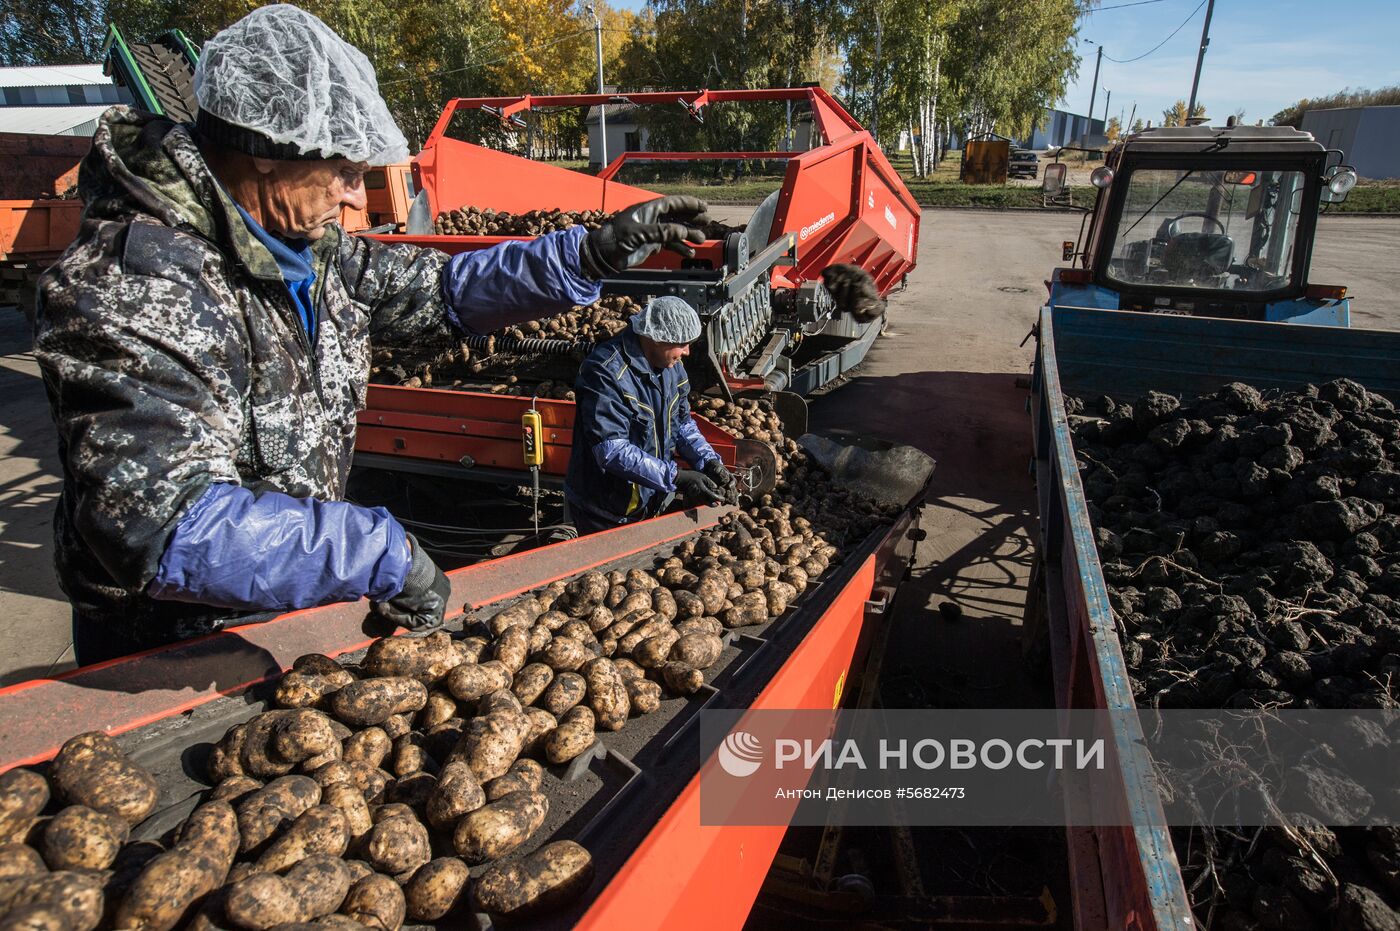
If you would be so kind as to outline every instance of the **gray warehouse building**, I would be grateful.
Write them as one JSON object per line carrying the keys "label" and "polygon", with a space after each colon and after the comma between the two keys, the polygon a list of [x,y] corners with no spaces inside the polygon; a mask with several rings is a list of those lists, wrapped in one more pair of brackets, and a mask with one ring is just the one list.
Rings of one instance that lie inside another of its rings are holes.
{"label": "gray warehouse building", "polygon": [[1341,149],[1345,156],[1344,162],[1353,166],[1361,177],[1375,179],[1400,178],[1400,105],[1308,110],[1304,115],[1301,128],[1329,148]]}

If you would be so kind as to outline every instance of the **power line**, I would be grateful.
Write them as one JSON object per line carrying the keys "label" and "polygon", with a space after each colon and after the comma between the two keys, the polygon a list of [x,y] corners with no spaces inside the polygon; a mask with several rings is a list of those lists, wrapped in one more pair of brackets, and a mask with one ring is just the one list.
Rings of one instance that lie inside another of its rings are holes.
{"label": "power line", "polygon": [[1163,0],[1137,0],[1137,2],[1133,2],[1098,8],[1084,11],[1086,15],[1093,13],[1152,4],[1165,1]]}
{"label": "power line", "polygon": [[1207,0],[1202,0],[1186,19],[1159,43],[1148,51],[1136,57],[1125,60],[1119,60],[1106,55],[1104,57],[1115,63],[1125,64],[1138,61],[1152,54],[1161,48],[1186,26],[1201,8],[1205,6]]}

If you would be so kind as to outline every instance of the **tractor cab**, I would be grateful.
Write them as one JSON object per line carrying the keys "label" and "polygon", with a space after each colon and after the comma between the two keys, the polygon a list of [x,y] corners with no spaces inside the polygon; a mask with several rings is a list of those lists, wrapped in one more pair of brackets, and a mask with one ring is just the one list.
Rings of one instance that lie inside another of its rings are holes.
{"label": "tractor cab", "polygon": [[1308,274],[1320,206],[1342,200],[1357,180],[1354,170],[1340,165],[1341,152],[1324,148],[1308,133],[1289,127],[1191,126],[1154,129],[1129,136],[1112,150],[1090,178],[1099,193],[1079,243],[1064,243],[1064,259],[1078,265],[1056,270],[1050,283],[1050,304],[1324,325],[1349,325],[1349,304],[1344,287],[1310,284]]}

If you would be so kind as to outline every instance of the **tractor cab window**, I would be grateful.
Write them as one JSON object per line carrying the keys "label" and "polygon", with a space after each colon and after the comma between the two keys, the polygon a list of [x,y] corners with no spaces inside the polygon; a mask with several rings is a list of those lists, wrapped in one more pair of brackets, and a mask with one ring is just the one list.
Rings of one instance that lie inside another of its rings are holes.
{"label": "tractor cab window", "polygon": [[1277,290],[1290,284],[1305,173],[1288,170],[1201,170],[1138,168],[1117,182],[1127,185],[1107,272],[1109,278],[1124,285],[1262,292]]}

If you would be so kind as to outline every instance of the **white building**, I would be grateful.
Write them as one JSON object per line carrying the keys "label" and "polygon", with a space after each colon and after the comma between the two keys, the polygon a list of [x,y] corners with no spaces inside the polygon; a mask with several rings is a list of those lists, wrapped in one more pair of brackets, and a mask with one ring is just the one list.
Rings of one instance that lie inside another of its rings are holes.
{"label": "white building", "polygon": [[91,136],[95,131],[98,115],[115,103],[130,103],[131,98],[126,89],[116,86],[104,73],[101,64],[79,64],[75,65],[0,67],[0,132],[52,135]]}

